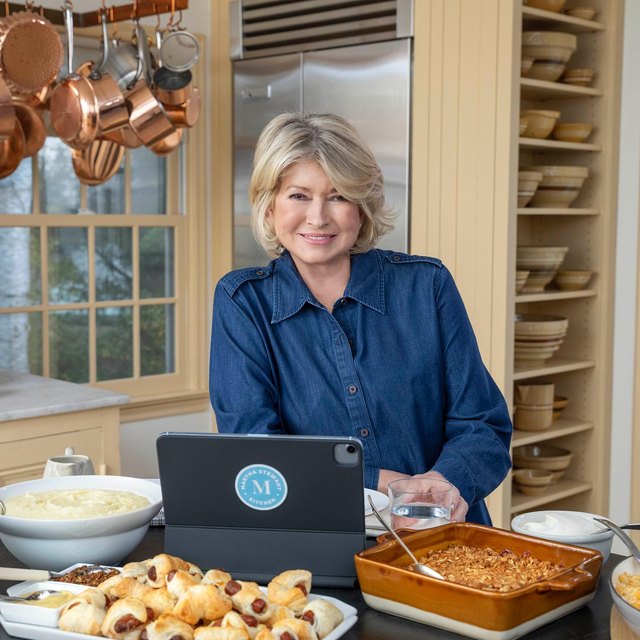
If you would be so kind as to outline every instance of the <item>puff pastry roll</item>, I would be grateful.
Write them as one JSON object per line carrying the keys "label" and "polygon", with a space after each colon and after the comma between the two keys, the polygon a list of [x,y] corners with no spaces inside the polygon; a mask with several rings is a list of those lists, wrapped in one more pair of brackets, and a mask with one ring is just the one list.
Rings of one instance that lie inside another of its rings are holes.
{"label": "puff pastry roll", "polygon": [[170,594],[177,599],[190,587],[200,583],[201,579],[200,577],[192,574],[185,570],[170,571],[166,577],[166,587]]}
{"label": "puff pastry roll", "polygon": [[101,628],[101,631],[104,636],[120,640],[138,640],[145,625],[153,619],[153,614],[152,610],[147,608],[142,600],[131,597],[116,600],[108,609]]}
{"label": "puff pastry roll", "polygon": [[140,640],[193,640],[194,636],[194,631],[192,627],[183,620],[170,614],[163,614],[146,626],[142,631],[140,636]]}
{"label": "puff pastry roll", "polygon": [[216,620],[223,617],[232,607],[231,599],[225,594],[221,592],[213,584],[196,584],[191,587],[180,596],[173,609],[172,613],[176,615],[192,625],[195,625],[201,620],[205,622]]}
{"label": "puff pastry roll", "polygon": [[306,570],[290,570],[284,572],[273,578],[268,587],[268,598],[272,603],[286,606],[293,610],[296,615],[300,615],[304,607],[308,601],[307,594],[311,591],[312,573]]}
{"label": "puff pastry roll", "polygon": [[202,581],[203,575],[203,571],[196,565],[190,562],[187,562],[188,568],[187,570],[190,574],[199,578],[198,582]]}
{"label": "puff pastry roll", "polygon": [[104,593],[98,587],[89,587],[73,597],[67,604],[67,606],[76,601],[84,602],[106,610],[107,604],[107,599]]}
{"label": "puff pastry roll", "polygon": [[58,621],[58,628],[64,631],[73,632],[91,635],[99,635],[105,618],[106,612],[103,607],[92,604],[85,599],[80,598],[80,594],[68,601],[61,611]]}
{"label": "puff pastry roll", "polygon": [[283,605],[271,605],[270,609],[271,613],[270,617],[266,621],[267,626],[271,626],[280,620],[288,618],[295,618],[295,613],[291,609]]}
{"label": "puff pastry roll", "polygon": [[141,598],[145,605],[153,610],[155,619],[161,615],[170,613],[175,605],[177,600],[174,596],[172,596],[166,588],[155,589],[151,588],[148,592],[144,593]]}
{"label": "puff pastry roll", "polygon": [[241,614],[235,611],[229,611],[222,619],[219,625],[223,628],[233,628],[245,630],[248,634],[250,639],[253,640],[264,625],[260,624],[255,617],[249,614]]}
{"label": "puff pastry roll", "polygon": [[248,614],[254,616],[260,622],[265,622],[270,618],[272,607],[257,583],[253,582],[231,580],[224,586],[224,592],[231,598],[233,607],[237,611],[242,614]]}
{"label": "puff pastry roll", "polygon": [[149,567],[150,559],[138,562],[131,562],[124,565],[120,574],[125,577],[131,577],[135,578],[139,581],[145,583],[147,582],[147,572]]}
{"label": "puff pastry roll", "polygon": [[272,627],[271,631],[277,640],[318,640],[318,636],[312,626],[306,620],[289,618],[279,621]]}
{"label": "puff pastry roll", "polygon": [[182,570],[188,571],[190,564],[180,558],[163,553],[155,556],[149,562],[149,567],[147,571],[147,580],[149,585],[155,588],[165,587],[166,583],[166,577],[171,571]]}
{"label": "puff pastry roll", "polygon": [[309,622],[314,629],[321,640],[337,627],[343,621],[344,616],[340,609],[330,602],[323,599],[317,599],[309,602],[305,607],[300,618]]}
{"label": "puff pastry roll", "polygon": [[194,632],[194,640],[250,640],[250,636],[246,630],[237,628],[230,627],[210,626],[205,626],[197,627]]}
{"label": "puff pastry roll", "polygon": [[116,575],[102,582],[98,587],[111,601],[128,597],[142,598],[144,594],[152,590],[152,587],[142,583],[133,577],[124,577],[121,575]]}
{"label": "puff pastry roll", "polygon": [[254,640],[277,640],[276,636],[274,636],[271,630],[267,627],[263,627],[256,636]]}
{"label": "puff pastry roll", "polygon": [[219,569],[211,569],[205,573],[202,579],[202,584],[213,584],[218,588],[223,590],[225,586],[232,578],[231,574]]}

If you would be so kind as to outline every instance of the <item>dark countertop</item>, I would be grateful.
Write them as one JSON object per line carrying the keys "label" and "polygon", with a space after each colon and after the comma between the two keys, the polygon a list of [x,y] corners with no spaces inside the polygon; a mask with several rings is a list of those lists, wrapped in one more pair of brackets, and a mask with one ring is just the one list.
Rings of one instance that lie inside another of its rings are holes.
{"label": "dark countertop", "polygon": [[[365,603],[359,589],[314,589],[313,593],[320,595],[329,595],[355,607],[358,611],[358,622],[342,636],[346,640],[426,640],[452,640],[463,636],[381,613],[369,608]],[[613,604],[608,586],[608,579],[614,567],[622,560],[624,556],[612,555],[603,568],[595,597],[588,605],[522,637],[526,639],[547,640],[610,640],[610,615]],[[151,557],[163,551],[164,535],[164,527],[151,527],[142,542],[123,562]],[[22,566],[0,543],[0,566],[16,567]],[[11,582],[0,581],[0,593],[5,593]],[[0,640],[11,638],[4,630],[0,628]]]}

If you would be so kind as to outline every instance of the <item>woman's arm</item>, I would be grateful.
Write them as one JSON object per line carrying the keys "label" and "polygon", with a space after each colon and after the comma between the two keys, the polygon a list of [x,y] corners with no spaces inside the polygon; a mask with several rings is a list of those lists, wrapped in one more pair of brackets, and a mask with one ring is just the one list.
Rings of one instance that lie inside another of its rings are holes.
{"label": "woman's arm", "polygon": [[261,333],[251,316],[233,296],[219,282],[215,292],[212,327],[210,362],[210,395],[219,431],[238,433],[283,433],[277,406],[279,394],[272,364],[268,355],[268,350]]}

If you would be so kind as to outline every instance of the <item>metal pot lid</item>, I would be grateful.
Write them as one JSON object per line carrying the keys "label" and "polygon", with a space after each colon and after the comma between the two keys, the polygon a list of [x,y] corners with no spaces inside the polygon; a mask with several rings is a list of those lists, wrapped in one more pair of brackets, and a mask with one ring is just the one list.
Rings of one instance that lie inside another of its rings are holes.
{"label": "metal pot lid", "polygon": [[199,55],[199,44],[197,38],[189,32],[184,30],[176,30],[163,37],[160,49],[160,57],[162,62],[162,66],[167,68],[172,71],[185,71],[189,69],[197,62]]}
{"label": "metal pot lid", "polygon": [[63,60],[63,46],[60,36],[47,19],[30,11],[21,11],[10,15],[0,20],[0,73],[12,92],[19,94],[30,94],[41,90],[55,80]]}

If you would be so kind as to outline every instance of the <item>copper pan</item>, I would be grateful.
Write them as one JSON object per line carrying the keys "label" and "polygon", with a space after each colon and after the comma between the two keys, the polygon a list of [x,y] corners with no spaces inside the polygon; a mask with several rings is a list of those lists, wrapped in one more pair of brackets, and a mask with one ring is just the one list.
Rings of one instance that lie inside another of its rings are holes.
{"label": "copper pan", "polygon": [[176,72],[160,67],[154,74],[153,78],[156,97],[165,105],[178,105],[182,104],[191,97],[193,89],[192,82],[192,75],[190,71]]}
{"label": "copper pan", "polygon": [[4,80],[0,76],[0,141],[5,139],[13,133],[15,125],[15,109],[13,105],[11,94]]}
{"label": "copper pan", "polygon": [[124,146],[112,141],[101,139],[96,139],[83,150],[72,150],[72,164],[76,175],[83,184],[93,186],[101,184],[109,180],[118,170],[122,162],[125,150]]}
{"label": "copper pan", "polygon": [[137,148],[142,146],[143,142],[131,128],[128,125],[99,136],[103,139],[112,141],[122,145],[128,148]]}
{"label": "copper pan", "polygon": [[30,157],[36,154],[43,146],[46,140],[47,134],[46,126],[40,114],[30,105],[21,101],[14,101],[14,105],[16,116],[19,121],[24,134],[25,146],[23,153],[23,157]]}
{"label": "copper pan", "polygon": [[165,109],[170,120],[177,127],[191,127],[195,125],[199,117],[201,106],[201,95],[198,88],[194,87],[192,91],[192,95],[183,103],[179,105],[165,105]]}
{"label": "copper pan", "polygon": [[22,96],[37,93],[55,80],[63,60],[63,47],[60,37],[55,29],[47,19],[29,10],[9,14],[0,21],[0,74],[13,94]]}
{"label": "copper pan", "polygon": [[175,130],[165,111],[163,106],[156,98],[150,88],[150,68],[143,62],[149,59],[149,55],[146,34],[140,25],[136,21],[137,43],[139,60],[142,61],[142,68],[134,86],[125,96],[126,101],[129,112],[129,126],[147,147],[162,139]]}
{"label": "copper pan", "polygon": [[7,177],[17,169],[22,160],[25,147],[25,138],[19,121],[16,117],[14,120],[14,129],[11,135],[0,141],[0,179]]}
{"label": "copper pan", "polygon": [[91,83],[88,78],[73,72],[73,16],[71,8],[65,4],[64,12],[67,40],[67,75],[55,88],[50,98],[49,105],[52,125],[57,135],[67,144],[73,148],[81,149],[87,146],[95,139],[98,129],[99,105]]}
{"label": "copper pan", "polygon": [[176,149],[179,145],[182,139],[183,133],[183,129],[176,129],[166,137],[160,140],[149,147],[154,154],[161,156],[167,155]]}

